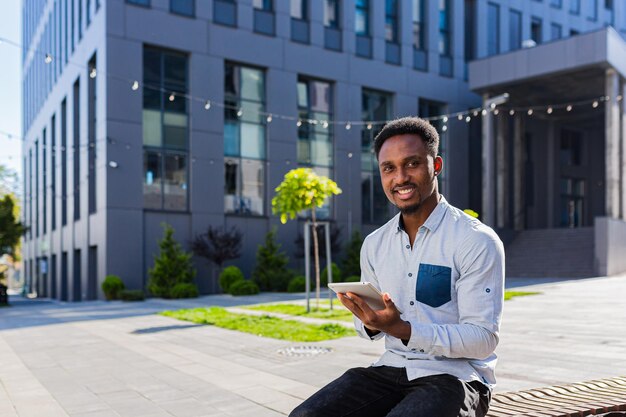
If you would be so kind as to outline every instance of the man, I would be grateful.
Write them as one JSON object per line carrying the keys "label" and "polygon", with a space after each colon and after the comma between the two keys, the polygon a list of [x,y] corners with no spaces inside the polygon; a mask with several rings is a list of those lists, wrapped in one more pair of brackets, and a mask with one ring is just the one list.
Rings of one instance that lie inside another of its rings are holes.
{"label": "man", "polygon": [[438,190],[437,177],[443,169],[443,160],[438,154],[439,137],[435,129],[426,121],[418,118],[402,118],[388,123],[375,138],[374,148],[379,164],[382,186],[388,198],[401,212],[365,239],[361,251],[361,280],[371,282],[382,291],[385,309],[375,311],[354,293],[338,294],[339,299],[354,315],[356,329],[363,338],[374,340],[384,337],[386,350],[378,362],[367,368],[353,368],[312,396],[292,412],[293,417],[316,416],[403,416],[446,417],[485,416],[495,382],[494,371],[504,291],[504,250],[500,239],[489,227],[448,204]]}

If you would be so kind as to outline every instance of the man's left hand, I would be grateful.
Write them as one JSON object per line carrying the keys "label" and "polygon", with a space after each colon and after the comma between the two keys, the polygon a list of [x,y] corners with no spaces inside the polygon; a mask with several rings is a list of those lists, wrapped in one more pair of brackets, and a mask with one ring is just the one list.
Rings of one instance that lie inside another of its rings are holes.
{"label": "man's left hand", "polygon": [[373,310],[362,298],[351,292],[346,293],[339,293],[338,297],[342,304],[347,308],[358,318],[362,321],[366,328],[375,333],[382,332],[403,340],[409,340],[411,333],[411,328],[410,324],[402,319],[399,311],[391,299],[389,293],[383,293],[383,301],[386,307],[382,310]]}

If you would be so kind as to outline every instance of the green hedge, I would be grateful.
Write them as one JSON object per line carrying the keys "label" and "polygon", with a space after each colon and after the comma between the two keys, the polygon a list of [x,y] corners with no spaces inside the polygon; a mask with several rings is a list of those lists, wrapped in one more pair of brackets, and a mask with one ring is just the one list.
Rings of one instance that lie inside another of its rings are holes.
{"label": "green hedge", "polygon": [[251,295],[258,294],[260,290],[258,286],[255,282],[247,280],[243,280],[241,281],[237,281],[229,287],[229,293],[234,296],[245,295]]}
{"label": "green hedge", "polygon": [[219,284],[222,289],[224,293],[230,293],[230,287],[236,282],[245,280],[243,273],[238,267],[234,266],[228,266],[222,271],[219,277]]}
{"label": "green hedge", "polygon": [[107,275],[101,286],[102,289],[107,300],[114,300],[119,298],[119,293],[125,289],[125,285],[119,276],[115,275]]}

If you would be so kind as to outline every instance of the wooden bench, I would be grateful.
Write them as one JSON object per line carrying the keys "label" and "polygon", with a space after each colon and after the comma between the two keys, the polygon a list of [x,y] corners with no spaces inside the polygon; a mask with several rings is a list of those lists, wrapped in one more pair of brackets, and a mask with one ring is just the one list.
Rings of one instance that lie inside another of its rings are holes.
{"label": "wooden bench", "polygon": [[522,391],[499,393],[493,396],[487,417],[529,416],[534,417],[580,417],[615,412],[616,416],[626,415],[617,412],[626,410],[626,377],[616,377],[605,379],[595,380],[567,385],[563,385],[544,387]]}

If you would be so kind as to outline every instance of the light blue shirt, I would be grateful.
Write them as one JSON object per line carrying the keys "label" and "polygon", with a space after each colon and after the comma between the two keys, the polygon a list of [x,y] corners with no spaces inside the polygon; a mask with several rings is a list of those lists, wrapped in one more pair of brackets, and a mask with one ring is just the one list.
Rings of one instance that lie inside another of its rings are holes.
{"label": "light blue shirt", "polygon": [[412,246],[400,220],[400,213],[365,238],[361,251],[361,281],[369,281],[382,292],[388,292],[401,314],[401,318],[411,324],[411,336],[406,347],[400,339],[381,333],[370,338],[360,320],[355,317],[355,326],[360,336],[371,340],[385,338],[386,351],[373,366],[406,367],[408,380],[435,374],[450,374],[466,381],[478,380],[493,388],[495,381],[494,369],[496,364],[495,349],[499,339],[504,289],[504,250],[502,242],[493,230],[462,211],[452,206],[441,196],[440,202],[419,230]]}

